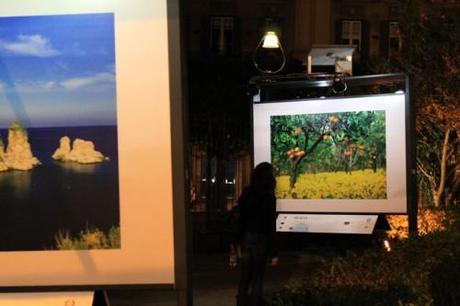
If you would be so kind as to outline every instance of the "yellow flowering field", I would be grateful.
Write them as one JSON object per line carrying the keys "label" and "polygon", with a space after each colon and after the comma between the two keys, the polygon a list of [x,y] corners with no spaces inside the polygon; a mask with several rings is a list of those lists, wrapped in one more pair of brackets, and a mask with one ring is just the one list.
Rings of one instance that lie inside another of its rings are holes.
{"label": "yellow flowering field", "polygon": [[284,199],[294,198],[303,199],[386,199],[387,195],[386,190],[386,172],[382,169],[378,169],[376,173],[370,169],[353,171],[350,175],[343,171],[339,172],[329,172],[313,174],[300,174],[293,190],[289,190],[289,176],[281,176],[277,177],[277,187],[276,192],[277,198]]}

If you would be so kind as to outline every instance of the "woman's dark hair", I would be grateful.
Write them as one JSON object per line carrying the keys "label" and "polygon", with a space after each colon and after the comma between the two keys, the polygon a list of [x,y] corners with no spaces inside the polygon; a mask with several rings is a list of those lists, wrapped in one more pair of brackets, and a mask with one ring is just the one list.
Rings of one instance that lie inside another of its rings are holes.
{"label": "woman's dark hair", "polygon": [[252,173],[251,178],[251,187],[255,189],[256,192],[260,193],[264,193],[273,194],[275,190],[276,184],[276,180],[273,171],[273,167],[270,163],[266,162],[262,162],[256,166]]}

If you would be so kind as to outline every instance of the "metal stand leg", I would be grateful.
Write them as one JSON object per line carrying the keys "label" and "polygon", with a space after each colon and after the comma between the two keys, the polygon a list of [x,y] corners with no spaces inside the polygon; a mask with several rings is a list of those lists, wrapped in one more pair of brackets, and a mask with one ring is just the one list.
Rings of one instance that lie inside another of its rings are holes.
{"label": "metal stand leg", "polygon": [[111,306],[108,294],[106,290],[95,290],[94,293],[93,306]]}

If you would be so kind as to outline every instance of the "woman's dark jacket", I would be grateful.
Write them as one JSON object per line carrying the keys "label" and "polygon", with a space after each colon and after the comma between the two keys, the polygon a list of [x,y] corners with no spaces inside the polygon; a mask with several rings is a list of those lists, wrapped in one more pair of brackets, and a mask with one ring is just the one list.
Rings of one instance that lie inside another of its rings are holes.
{"label": "woman's dark jacket", "polygon": [[268,251],[270,256],[274,257],[277,253],[276,241],[275,237],[276,229],[276,198],[273,193],[256,190],[254,187],[249,186],[244,188],[242,193],[238,200],[238,208],[240,216],[237,237],[240,242],[246,233],[256,233],[267,239],[268,243]]}

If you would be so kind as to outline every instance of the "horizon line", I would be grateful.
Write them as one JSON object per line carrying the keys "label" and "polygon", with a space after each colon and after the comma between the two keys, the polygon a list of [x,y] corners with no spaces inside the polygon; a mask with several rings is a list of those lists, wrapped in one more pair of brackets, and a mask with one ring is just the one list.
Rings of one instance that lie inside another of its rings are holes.
{"label": "horizon line", "polygon": [[[116,127],[119,125],[117,124],[104,124],[100,125],[68,125],[50,126],[38,126],[28,127],[23,125],[23,128],[27,129],[42,128],[62,128],[81,127]],[[0,129],[9,129],[9,125],[7,126],[0,126]],[[23,124],[20,121],[21,125]]]}

